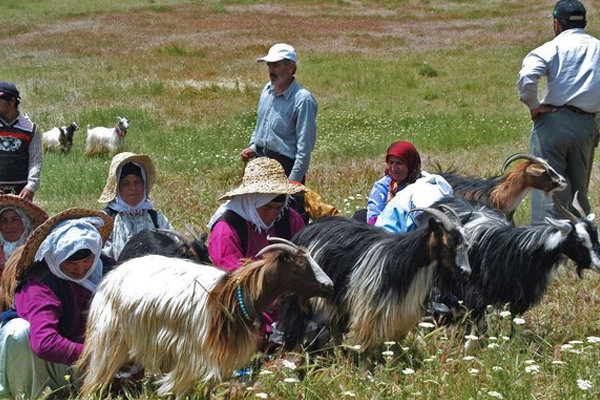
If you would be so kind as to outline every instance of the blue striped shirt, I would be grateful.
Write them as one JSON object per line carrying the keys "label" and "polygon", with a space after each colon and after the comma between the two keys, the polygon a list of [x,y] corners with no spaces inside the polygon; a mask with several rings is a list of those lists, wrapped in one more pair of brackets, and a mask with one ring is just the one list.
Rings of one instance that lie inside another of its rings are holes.
{"label": "blue striped shirt", "polygon": [[268,83],[263,90],[259,101],[256,127],[251,137],[249,147],[258,154],[258,148],[270,150],[295,160],[289,179],[300,182],[305,175],[309,167],[311,155],[316,141],[316,125],[317,103],[313,96],[294,79],[291,85],[281,94],[277,95],[272,84]]}

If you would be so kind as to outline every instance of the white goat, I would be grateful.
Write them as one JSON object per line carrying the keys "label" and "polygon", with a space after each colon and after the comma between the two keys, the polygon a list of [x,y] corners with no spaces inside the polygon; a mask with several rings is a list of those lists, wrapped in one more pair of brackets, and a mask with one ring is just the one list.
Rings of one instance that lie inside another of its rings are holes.
{"label": "white goat", "polygon": [[91,128],[87,125],[86,151],[86,155],[90,156],[103,153],[115,153],[121,151],[124,146],[124,138],[129,127],[129,121],[124,117],[118,117],[117,115],[116,120],[117,122],[114,128],[99,127]]}
{"label": "white goat", "polygon": [[82,392],[85,396],[92,390],[109,384],[118,370],[129,362],[134,362],[150,373],[161,373],[158,392],[160,396],[172,393],[180,400],[201,379],[207,381],[228,376],[232,370],[246,364],[258,349],[258,322],[262,312],[276,298],[285,292],[294,292],[306,297],[331,295],[333,291],[333,283],[314,261],[306,250],[287,243],[277,243],[262,249],[266,253],[263,259],[251,261],[230,274],[211,266],[197,264],[188,260],[151,255],[129,260],[108,274],[98,288],[91,303],[84,344],[84,351],[78,363],[78,368],[87,367]]}
{"label": "white goat", "polygon": [[51,151],[69,151],[72,147],[74,132],[78,130],[78,126],[76,122],[72,122],[69,126],[55,127],[48,131],[42,134],[42,147],[44,152]]}

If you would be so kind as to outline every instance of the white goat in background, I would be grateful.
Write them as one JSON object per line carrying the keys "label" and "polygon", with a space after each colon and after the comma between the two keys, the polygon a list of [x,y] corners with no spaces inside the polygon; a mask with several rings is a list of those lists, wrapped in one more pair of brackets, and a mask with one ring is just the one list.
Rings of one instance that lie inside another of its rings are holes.
{"label": "white goat in background", "polygon": [[99,127],[91,128],[87,125],[86,152],[86,156],[90,156],[105,153],[116,153],[121,151],[124,146],[124,138],[130,125],[126,118],[117,116],[116,119],[117,122],[114,128]]}
{"label": "white goat in background", "polygon": [[79,129],[76,122],[72,122],[68,127],[62,126],[61,128],[55,127],[42,134],[42,147],[44,152],[51,151],[58,151],[58,150],[67,152],[71,149],[73,141],[74,132]]}

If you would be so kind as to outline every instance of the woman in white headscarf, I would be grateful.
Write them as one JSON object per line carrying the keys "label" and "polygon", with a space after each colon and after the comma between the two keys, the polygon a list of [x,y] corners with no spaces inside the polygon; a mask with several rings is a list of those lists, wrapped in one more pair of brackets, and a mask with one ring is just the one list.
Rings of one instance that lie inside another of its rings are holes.
{"label": "woman in white headscarf", "polygon": [[32,203],[15,195],[7,194],[0,194],[0,278],[1,278],[5,262],[12,254],[16,248],[24,244],[31,231],[48,218],[47,215],[43,210]]}
{"label": "woman in white headscarf", "polygon": [[163,214],[154,209],[148,197],[155,180],[155,170],[153,162],[148,155],[126,152],[115,155],[112,159],[104,191],[98,201],[102,203],[109,203],[103,211],[114,218],[114,228],[113,232],[106,242],[102,252],[117,260],[122,250],[129,239],[134,235],[145,229],[173,229],[172,225]]}
{"label": "woman in white headscarf", "polygon": [[100,282],[104,272],[110,268],[110,260],[101,254],[102,246],[112,227],[112,219],[103,212],[79,209],[69,209],[49,219],[34,231],[23,246],[16,251],[8,264],[16,263],[14,276],[16,280],[14,299],[15,312],[10,319],[5,320],[0,331],[0,370],[4,371],[0,376],[0,398],[12,398],[24,393],[26,398],[36,398],[47,386],[54,390],[68,384],[64,375],[70,375],[70,367],[79,357],[83,349],[86,318],[92,296]]}

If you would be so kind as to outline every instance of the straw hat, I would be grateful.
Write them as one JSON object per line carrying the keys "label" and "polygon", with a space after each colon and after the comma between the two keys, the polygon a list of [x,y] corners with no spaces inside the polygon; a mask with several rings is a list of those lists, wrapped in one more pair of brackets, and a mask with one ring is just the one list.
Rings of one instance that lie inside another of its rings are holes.
{"label": "straw hat", "polygon": [[15,273],[15,279],[17,282],[23,279],[27,273],[32,267],[35,255],[41,244],[55,226],[64,220],[88,217],[101,217],[104,221],[104,226],[97,228],[104,243],[112,231],[113,225],[113,219],[108,215],[101,211],[91,210],[80,208],[71,208],[52,216],[36,228],[31,234],[23,246],[17,265]]}
{"label": "straw hat", "polygon": [[0,194],[0,210],[8,207],[12,207],[17,208],[21,210],[29,217],[31,224],[32,229],[34,229],[47,219],[49,217],[45,211],[29,201],[22,198],[18,196],[10,194]]}
{"label": "straw hat", "polygon": [[98,201],[101,203],[108,203],[114,200],[117,196],[118,184],[118,178],[117,174],[121,167],[127,163],[134,162],[140,165],[144,168],[147,180],[146,183],[146,194],[148,197],[156,177],[154,165],[150,157],[144,154],[137,154],[130,152],[122,152],[114,156],[110,165],[105,187]]}
{"label": "straw hat", "polygon": [[250,160],[245,169],[241,185],[221,196],[219,200],[224,200],[229,199],[235,196],[246,194],[297,194],[308,190],[304,186],[298,183],[291,183],[286,176],[283,168],[277,160],[266,157],[261,157]]}

